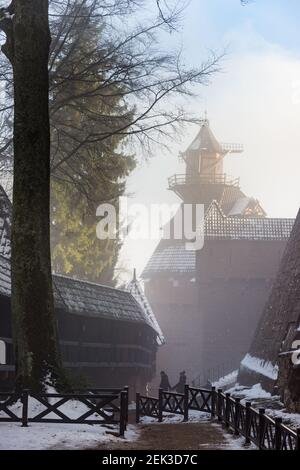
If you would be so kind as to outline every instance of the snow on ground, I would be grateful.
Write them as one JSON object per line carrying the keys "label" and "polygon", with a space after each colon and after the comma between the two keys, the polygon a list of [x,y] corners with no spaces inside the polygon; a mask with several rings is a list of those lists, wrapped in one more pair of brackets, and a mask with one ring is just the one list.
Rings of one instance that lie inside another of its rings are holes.
{"label": "snow on ground", "polygon": [[224,436],[227,442],[225,444],[221,446],[220,450],[258,450],[255,445],[251,443],[250,445],[245,446],[245,438],[241,436],[239,437],[235,437],[228,433],[224,433]]}
{"label": "snow on ground", "polygon": [[[0,423],[0,450],[34,450],[57,449],[67,449],[71,450],[80,449],[94,448],[101,443],[108,442],[120,442],[136,440],[140,434],[133,426],[129,426],[125,434],[125,439],[115,437],[107,433],[109,429],[101,425],[75,424],[32,423],[27,427],[22,428],[20,423]],[[118,430],[113,426],[111,426],[110,432],[115,432]]]}
{"label": "snow on ground", "polygon": [[[21,427],[21,423],[6,423],[0,422],[0,450],[49,449],[49,448],[62,449],[80,449],[94,447],[100,443],[111,441],[117,442],[119,440],[124,441],[124,439],[113,436],[111,433],[118,433],[119,429],[119,425],[101,425],[57,423],[29,423],[29,427]],[[77,418],[90,409],[84,404],[75,400],[72,400],[59,407],[59,410],[67,416],[73,419]],[[33,398],[29,396],[28,407],[28,416],[32,418],[46,409],[45,406]],[[137,430],[132,426],[128,426],[125,436],[125,440],[136,440],[139,434]],[[20,400],[10,407],[10,410],[21,418],[22,408]],[[47,418],[59,418],[54,412],[47,414]],[[49,401],[52,405],[60,399],[50,397]],[[92,415],[87,419],[102,419],[97,415]],[[56,393],[53,389],[48,388],[47,393]],[[2,411],[0,411],[0,417],[8,416]]]}
{"label": "snow on ground", "polygon": [[227,391],[234,396],[242,398],[242,403],[246,401],[251,401],[253,407],[264,406],[266,415],[272,418],[278,417],[282,418],[283,422],[292,428],[300,427],[300,413],[290,413],[285,409],[283,404],[280,400],[279,396],[272,395],[268,392],[263,389],[260,383],[259,383],[252,386],[251,388],[247,387],[241,386],[237,384],[232,388]]}
{"label": "snow on ground", "polygon": [[236,383],[238,374],[238,370],[236,370],[232,372],[221,378],[217,381],[212,384],[212,385],[218,389],[220,388],[223,389],[228,386]]}
{"label": "snow on ground", "polygon": [[[273,398],[270,392],[265,391],[262,387],[260,383],[257,383],[250,388],[248,387],[239,386],[238,384],[231,388],[232,389],[227,390],[227,392],[232,394],[235,396],[244,398],[245,400],[249,400],[249,401],[257,399],[269,399]],[[277,396],[276,399],[278,398]]]}
{"label": "snow on ground", "polygon": [[270,362],[250,355],[251,354],[247,354],[241,362],[241,367],[243,368],[244,367],[254,372],[265,376],[275,381],[278,377],[278,365],[274,365]]}
{"label": "snow on ground", "polygon": [[282,418],[283,423],[288,425],[289,427],[294,428],[300,428],[300,414],[294,413],[290,413],[284,409],[278,410],[270,409],[266,409],[266,414],[274,419],[274,418],[278,417]]}
{"label": "snow on ground", "polygon": [[[183,422],[183,416],[181,415],[173,414],[169,413],[171,414],[164,414],[163,417],[163,422],[159,423],[157,418],[154,418],[146,416],[142,416],[140,422],[143,424],[167,424],[178,423]],[[201,412],[194,410],[189,410],[189,422],[197,422],[210,421],[211,417],[210,413]]]}

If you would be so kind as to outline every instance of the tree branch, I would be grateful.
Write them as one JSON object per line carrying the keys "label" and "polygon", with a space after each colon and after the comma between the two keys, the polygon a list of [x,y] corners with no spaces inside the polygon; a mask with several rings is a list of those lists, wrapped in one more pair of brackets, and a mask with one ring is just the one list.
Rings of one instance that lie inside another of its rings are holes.
{"label": "tree branch", "polygon": [[1,46],[1,50],[11,63],[13,63],[14,52],[13,31],[13,19],[15,8],[15,0],[12,0],[9,6],[5,8],[0,8],[0,30],[4,32],[6,36],[6,40],[5,44]]}

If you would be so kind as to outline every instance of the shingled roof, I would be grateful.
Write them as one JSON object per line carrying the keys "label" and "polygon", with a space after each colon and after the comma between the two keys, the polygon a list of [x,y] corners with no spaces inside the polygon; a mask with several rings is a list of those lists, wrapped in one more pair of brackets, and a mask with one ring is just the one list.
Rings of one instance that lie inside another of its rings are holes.
{"label": "shingled roof", "polygon": [[227,217],[220,208],[217,202],[214,200],[206,214],[205,221],[205,238],[207,239],[256,240],[287,240],[291,233],[295,220],[287,218],[266,218],[234,217]]}
{"label": "shingled roof", "polygon": [[134,269],[134,275],[132,279],[127,286],[127,289],[139,303],[148,316],[150,321],[157,333],[157,340],[160,345],[165,343],[165,339],[162,331],[159,325],[152,309],[146,297],[143,289],[140,282],[137,279],[136,275],[136,271]]}
{"label": "shingled roof", "polygon": [[[146,324],[155,330],[153,324],[142,307],[130,292],[84,281],[81,281],[58,275],[53,275],[55,307],[64,309],[70,313],[87,316],[98,317],[115,320],[138,322]],[[0,295],[10,297],[11,293],[10,268],[10,261],[0,255]]]}
{"label": "shingled roof", "polygon": [[222,154],[223,152],[222,146],[219,143],[210,128],[208,120],[205,120],[202,125],[197,135],[186,151],[186,153],[193,151],[200,151],[204,149],[211,153],[217,153]]}
{"label": "shingled roof", "polygon": [[[118,320],[139,322],[148,324],[151,328],[156,329],[147,312],[130,292],[102,285],[74,279],[59,275],[53,275],[55,304],[57,308],[63,308],[73,314],[99,317]],[[12,209],[11,204],[4,190],[0,184],[0,294],[9,297],[11,294],[11,274],[10,263],[11,247],[10,243],[11,211]]]}
{"label": "shingled roof", "polygon": [[194,273],[196,268],[196,252],[191,250],[186,250],[184,242],[174,241],[168,241],[162,240],[159,244],[148,262],[142,274],[143,279],[158,273],[172,273],[172,272],[184,274]]}
{"label": "shingled roof", "polygon": [[10,261],[2,256],[0,254],[0,295],[9,296],[11,295],[11,288],[10,269]]}
{"label": "shingled roof", "polygon": [[[227,217],[217,202],[213,201],[207,211],[205,216],[204,233],[205,240],[253,240],[259,241],[288,240],[294,224],[294,219],[280,218],[261,218]],[[186,250],[184,241],[172,240],[161,240],[146,266],[142,275],[143,278],[151,277],[157,273],[194,273],[196,268],[196,251]]]}

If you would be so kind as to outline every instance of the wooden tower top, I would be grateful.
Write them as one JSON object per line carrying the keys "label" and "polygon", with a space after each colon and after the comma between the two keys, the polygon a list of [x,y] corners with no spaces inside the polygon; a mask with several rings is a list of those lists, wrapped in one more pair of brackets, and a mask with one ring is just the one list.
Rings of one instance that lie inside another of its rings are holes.
{"label": "wooden tower top", "polygon": [[[186,166],[186,170],[185,174],[172,176],[169,180],[169,189],[173,190],[184,202],[195,203],[209,203],[214,199],[218,200],[218,191],[225,186],[231,186],[239,188],[239,179],[228,177],[223,171],[223,165],[224,157],[231,153],[237,154],[243,152],[243,147],[241,144],[225,143],[220,143],[213,134],[208,119],[204,119],[201,123],[200,129],[195,138],[185,152],[181,153],[180,156],[185,162]],[[216,188],[212,192],[212,186]],[[211,196],[207,194],[208,190]]]}

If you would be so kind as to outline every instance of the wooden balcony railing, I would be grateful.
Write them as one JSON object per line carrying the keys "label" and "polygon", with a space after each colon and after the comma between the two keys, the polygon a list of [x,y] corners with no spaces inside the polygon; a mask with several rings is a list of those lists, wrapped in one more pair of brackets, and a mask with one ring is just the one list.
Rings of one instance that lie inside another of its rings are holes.
{"label": "wooden balcony railing", "polygon": [[176,174],[168,179],[169,189],[174,189],[179,186],[194,185],[209,184],[213,184],[233,186],[239,187],[239,178],[231,177],[225,174],[207,175],[196,175]]}

